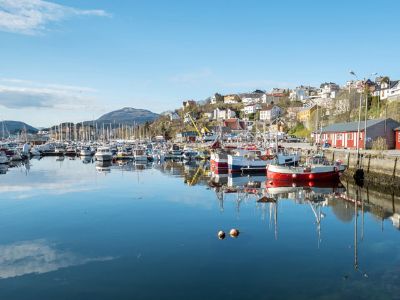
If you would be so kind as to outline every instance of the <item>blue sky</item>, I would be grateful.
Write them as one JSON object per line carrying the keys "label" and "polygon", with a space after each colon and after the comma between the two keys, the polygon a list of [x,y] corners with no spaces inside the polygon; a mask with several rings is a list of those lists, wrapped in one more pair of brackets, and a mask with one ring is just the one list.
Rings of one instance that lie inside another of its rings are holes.
{"label": "blue sky", "polygon": [[195,0],[143,1],[75,0],[64,1],[16,0],[0,0],[0,119],[23,120],[35,126],[46,126],[63,121],[80,121],[96,118],[103,113],[128,106],[160,112],[178,107],[184,99],[201,100],[215,93],[243,92],[274,87],[294,87],[301,84],[318,85],[326,80],[342,84],[350,78],[348,71],[353,68],[361,78],[375,72],[400,79],[398,64],[400,46],[398,13],[400,9],[400,1],[277,1]]}

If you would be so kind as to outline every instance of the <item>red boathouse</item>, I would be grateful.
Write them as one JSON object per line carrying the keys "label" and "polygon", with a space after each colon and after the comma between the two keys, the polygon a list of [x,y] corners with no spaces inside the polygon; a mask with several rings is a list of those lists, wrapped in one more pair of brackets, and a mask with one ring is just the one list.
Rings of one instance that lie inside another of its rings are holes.
{"label": "red boathouse", "polygon": [[[359,138],[357,137],[358,133],[358,122],[340,123],[332,124],[322,128],[321,135],[317,135],[316,142],[329,143],[332,147],[336,148],[357,149],[357,140],[359,139],[360,150],[364,148],[365,128],[364,130],[365,124],[363,120],[360,124],[360,134]],[[389,118],[385,119],[375,119],[367,121],[367,149],[371,149],[373,141],[380,137],[385,139],[389,149],[393,149],[398,144],[400,150],[400,141],[398,135],[400,129],[399,127],[400,123],[392,119]],[[395,131],[396,133],[396,140],[395,137]]]}

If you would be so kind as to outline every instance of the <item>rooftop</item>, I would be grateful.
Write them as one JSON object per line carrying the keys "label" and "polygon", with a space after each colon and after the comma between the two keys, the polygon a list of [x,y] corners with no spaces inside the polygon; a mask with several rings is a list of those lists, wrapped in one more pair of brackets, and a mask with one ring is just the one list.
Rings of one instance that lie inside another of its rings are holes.
{"label": "rooftop", "polygon": [[[357,121],[355,122],[349,122],[332,124],[322,128],[322,132],[345,132],[358,131],[358,123]],[[395,121],[389,118],[387,119],[379,119],[367,120],[367,129],[380,123],[385,121],[385,120],[393,122],[395,122]],[[364,130],[365,126],[364,122],[363,120],[360,124],[360,130]]]}

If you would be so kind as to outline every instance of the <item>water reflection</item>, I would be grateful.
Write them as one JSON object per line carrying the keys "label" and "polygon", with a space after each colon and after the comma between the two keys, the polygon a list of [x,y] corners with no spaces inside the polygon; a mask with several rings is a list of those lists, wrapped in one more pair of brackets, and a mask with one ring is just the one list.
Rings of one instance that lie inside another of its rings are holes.
{"label": "water reflection", "polygon": [[0,279],[15,277],[33,273],[40,274],[49,272],[64,268],[85,264],[91,262],[107,261],[112,259],[112,257],[87,258],[69,251],[58,249],[55,244],[50,243],[45,240],[33,240],[31,241],[25,241],[4,245],[0,245]]}
{"label": "water reflection", "polygon": [[[398,269],[400,245],[398,232],[399,224],[399,198],[396,192],[380,192],[366,188],[362,189],[348,182],[323,184],[311,182],[302,185],[282,184],[267,181],[265,176],[243,176],[211,173],[207,163],[168,161],[161,163],[136,164],[131,161],[119,161],[103,163],[75,159],[56,162],[56,158],[44,158],[9,169],[0,179],[0,234],[4,245],[0,247],[0,278],[9,278],[27,274],[40,274],[78,265],[82,266],[54,276],[70,276],[70,286],[78,290],[79,286],[72,278],[97,280],[101,274],[108,274],[116,280],[110,285],[110,292],[117,298],[142,292],[138,298],[180,298],[169,287],[179,282],[187,298],[205,299],[220,299],[229,296],[242,299],[254,294],[254,299],[264,299],[266,294],[259,287],[264,283],[272,295],[282,295],[283,300],[297,297],[295,286],[315,291],[302,298],[367,298],[371,289],[375,292],[371,298],[387,298],[399,291]],[[231,228],[238,228],[242,234],[236,239],[217,240],[215,234],[220,229],[228,233]],[[154,291],[164,287],[160,282],[165,283],[164,295],[152,295],[142,286],[155,286]],[[109,260],[108,255],[119,258],[104,264],[87,264],[87,262]],[[199,290],[192,286],[193,281],[207,287]],[[216,282],[225,289],[210,287],[209,282]],[[5,281],[0,281],[0,291],[8,288]],[[18,280],[28,277],[38,280],[39,276],[20,276]],[[33,201],[13,201],[25,197]],[[235,279],[242,284],[230,285]]]}

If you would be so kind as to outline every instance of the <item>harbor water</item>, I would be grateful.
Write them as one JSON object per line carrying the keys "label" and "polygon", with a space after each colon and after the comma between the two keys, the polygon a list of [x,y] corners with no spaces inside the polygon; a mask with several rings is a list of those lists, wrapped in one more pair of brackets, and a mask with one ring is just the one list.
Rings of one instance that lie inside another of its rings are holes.
{"label": "harbor water", "polygon": [[[0,177],[0,299],[271,299],[400,299],[400,238],[397,200],[387,195],[381,197],[345,183],[334,183],[323,186],[308,184],[304,186],[271,186],[263,174],[251,177],[210,174],[207,163],[170,162],[147,164],[137,164],[130,162],[103,164],[77,158],[45,157],[39,160],[34,159],[13,167],[2,167]],[[239,229],[239,234],[235,239],[228,234],[232,228]],[[380,204],[371,198],[383,199],[388,197],[389,205]],[[219,239],[217,233],[221,230],[226,233],[225,239]]]}

